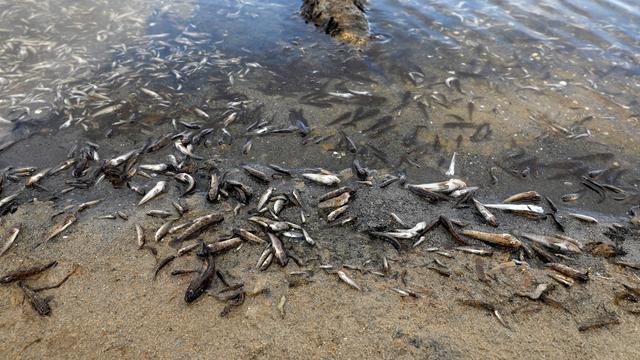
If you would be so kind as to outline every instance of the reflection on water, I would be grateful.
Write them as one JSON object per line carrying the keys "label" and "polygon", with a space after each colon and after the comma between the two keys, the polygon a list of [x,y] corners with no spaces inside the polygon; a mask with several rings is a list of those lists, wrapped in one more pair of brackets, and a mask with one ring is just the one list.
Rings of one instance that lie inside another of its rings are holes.
{"label": "reflection on water", "polygon": [[[306,137],[290,143],[289,166],[347,167],[355,155],[382,173],[405,174],[416,181],[443,177],[457,152],[457,173],[490,188],[494,180],[490,173],[500,170],[502,191],[553,184],[548,191],[555,196],[587,190],[580,184],[591,180],[616,187],[604,203],[597,194],[583,197],[593,210],[621,213],[638,202],[638,170],[640,47],[640,7],[631,1],[456,1],[372,0],[368,12],[373,37],[368,47],[358,51],[336,42],[298,16],[298,2],[224,1],[220,0],[160,2],[146,1],[0,1],[0,113],[6,145],[43,129],[61,129],[56,135],[70,144],[86,139],[117,142],[124,137],[136,143],[173,131],[192,123],[215,129],[205,146],[237,146],[239,150],[225,153],[229,157],[271,160],[284,157],[267,139],[301,126]],[[309,147],[327,155],[324,160],[315,155],[294,156]],[[265,154],[250,154],[260,141]],[[13,165],[9,159],[2,159],[3,166]]]}

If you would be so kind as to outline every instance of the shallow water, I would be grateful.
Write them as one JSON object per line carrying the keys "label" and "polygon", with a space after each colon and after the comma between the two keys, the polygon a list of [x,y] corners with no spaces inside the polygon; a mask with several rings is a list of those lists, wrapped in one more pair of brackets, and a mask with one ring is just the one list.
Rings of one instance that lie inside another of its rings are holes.
{"label": "shallow water", "polygon": [[[460,327],[481,323],[487,333],[499,324],[494,319],[446,301],[462,295],[492,297],[511,312],[506,319],[520,328],[519,341],[539,332],[528,316],[519,317],[520,301],[513,301],[511,289],[549,281],[539,260],[512,269],[487,286],[475,278],[473,256],[456,253],[454,259],[425,250],[435,246],[450,252],[455,244],[440,227],[422,247],[412,248],[413,240],[403,240],[400,252],[366,232],[399,228],[389,215],[392,211],[410,226],[445,215],[467,226],[492,231],[470,207],[457,207],[454,201],[430,205],[396,183],[383,189],[378,186],[387,174],[405,176],[408,183],[437,182],[454,176],[478,188],[475,197],[486,203],[499,202],[516,193],[535,190],[556,204],[567,234],[582,243],[601,241],[621,248],[630,262],[640,259],[637,231],[629,223],[631,211],[640,204],[640,103],[640,7],[631,1],[370,1],[367,13],[373,38],[360,50],[336,41],[298,15],[299,2],[281,1],[18,1],[0,0],[0,166],[6,174],[1,197],[21,192],[0,224],[3,231],[21,221],[23,232],[0,264],[1,272],[44,259],[59,259],[64,267],[79,263],[82,270],[57,292],[52,320],[43,326],[27,306],[17,312],[19,291],[5,286],[0,329],[12,329],[12,339],[24,332],[31,335],[14,341],[9,352],[16,355],[36,341],[32,356],[65,347],[46,331],[58,325],[57,337],[88,331],[78,354],[89,353],[106,331],[111,345],[99,347],[105,352],[122,348],[122,354],[149,356],[177,347],[186,354],[198,354],[199,329],[210,324],[197,311],[223,310],[210,296],[188,309],[181,299],[190,277],[170,277],[165,269],[151,286],[147,277],[157,261],[176,250],[151,238],[164,221],[144,215],[150,209],[171,210],[174,199],[189,209],[186,220],[215,210],[225,212],[225,224],[201,235],[208,242],[230,237],[235,227],[246,227],[256,200],[267,187],[238,169],[247,162],[273,175],[268,163],[296,170],[324,168],[358,191],[346,215],[356,218],[350,226],[331,227],[315,203],[328,188],[305,181],[299,176],[275,178],[270,183],[282,192],[300,191],[309,232],[316,241],[314,248],[299,239],[285,239],[286,250],[306,263],[260,272],[253,268],[264,247],[249,243],[219,258],[219,267],[249,290],[263,287],[269,290],[230,314],[246,322],[248,330],[231,321],[218,325],[238,339],[250,333],[248,347],[256,357],[264,353],[281,295],[288,298],[287,320],[276,324],[279,347],[301,334],[306,345],[292,354],[345,357],[321,345],[382,328],[394,338],[348,339],[347,354],[369,351],[372,357],[417,356],[419,345],[397,344],[396,330],[384,315],[397,320],[416,337],[447,357],[469,356],[487,340],[476,332],[466,340],[457,339],[457,327],[438,322],[442,337],[421,339],[421,321],[465,313]],[[207,127],[213,131],[194,143],[192,160],[170,145],[140,158],[142,164],[168,163],[172,154],[196,180],[195,192],[181,198],[185,185],[163,172],[138,173],[130,180],[148,190],[159,180],[168,180],[167,195],[138,208],[139,195],[110,179],[96,182],[103,162],[144,146],[148,140],[182,132],[185,141]],[[558,325],[557,337],[570,327],[573,331],[565,349],[574,349],[584,342],[572,327],[606,304],[624,314],[611,299],[623,276],[614,265],[586,254],[566,261],[596,273],[588,285],[557,289],[553,294],[569,311],[544,310],[539,317]],[[211,165],[254,188],[252,202],[241,209],[233,198],[213,204],[204,201]],[[37,172],[71,159],[81,161],[85,150],[91,152],[86,171],[73,175],[74,166],[40,181],[41,188],[25,188],[23,177],[12,178],[12,168],[35,167]],[[554,234],[560,232],[551,220],[534,220],[498,212],[499,231]],[[78,222],[57,239],[36,248],[47,231],[79,203],[100,198],[103,202],[80,213]],[[356,268],[348,273],[367,288],[361,303],[336,280],[334,271],[344,264]],[[134,224],[142,224],[158,256],[136,249]],[[370,169],[372,186],[356,182],[350,169],[355,158]],[[390,287],[413,288],[429,299],[401,303]],[[487,268],[524,256],[521,251],[502,249],[487,261]],[[424,266],[442,258],[455,276],[444,278]],[[156,328],[177,323],[181,338],[174,340],[170,328],[156,336],[138,329]],[[167,268],[199,268],[200,261],[189,254]],[[281,212],[284,220],[300,222],[300,209],[290,205]],[[594,216],[601,224],[591,225],[572,219],[569,211]],[[341,332],[332,332],[333,318],[352,313]],[[503,342],[492,339],[497,357],[513,353]],[[392,261],[392,273],[378,276],[383,255]],[[209,345],[208,352],[223,352],[236,346],[226,338],[221,348]],[[605,234],[613,224],[625,229],[622,238]],[[600,356],[597,339],[582,355]],[[128,220],[99,218],[124,211]],[[122,294],[101,305],[105,293]],[[556,351],[545,339],[544,355]],[[423,314],[423,301],[437,309]],[[577,200],[562,201],[566,194],[576,194]],[[334,264],[334,269],[325,272],[319,265]],[[454,175],[447,174],[455,153]],[[161,340],[161,351],[147,346]],[[311,317],[308,308],[321,309]],[[491,248],[474,240],[473,246]],[[309,318],[325,325],[321,330]]]}

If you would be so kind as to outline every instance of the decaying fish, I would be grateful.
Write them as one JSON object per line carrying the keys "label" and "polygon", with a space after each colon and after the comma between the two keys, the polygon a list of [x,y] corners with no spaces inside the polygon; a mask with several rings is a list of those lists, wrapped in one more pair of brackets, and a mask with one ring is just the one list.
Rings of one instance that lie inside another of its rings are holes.
{"label": "decaying fish", "polygon": [[285,250],[282,242],[275,234],[268,232],[267,234],[269,238],[276,258],[281,266],[286,266],[288,262],[288,256]]}
{"label": "decaying fish", "polygon": [[0,256],[2,256],[11,246],[15,241],[20,232],[21,228],[21,224],[19,223],[18,223],[9,228],[4,238],[6,239],[4,244],[0,250]]}
{"label": "decaying fish", "polygon": [[340,279],[341,280],[350,286],[359,291],[362,291],[362,288],[353,280],[347,275],[343,271],[339,270],[337,273]]}
{"label": "decaying fish", "polygon": [[541,245],[550,249],[556,251],[563,253],[572,254],[578,254],[582,253],[582,245],[577,241],[566,236],[560,235],[541,235],[530,233],[520,233],[519,235]]}
{"label": "decaying fish", "polygon": [[18,284],[19,288],[21,289],[31,305],[36,312],[41,316],[48,316],[51,310],[47,299],[43,298],[35,291],[29,287],[21,281]]}
{"label": "decaying fish", "polygon": [[349,192],[344,192],[344,193],[336,197],[325,200],[318,204],[318,207],[321,209],[335,208],[343,206],[347,204],[348,203],[351,196]]}
{"label": "decaying fish", "polygon": [[185,297],[184,298],[186,303],[191,303],[199,298],[205,291],[209,286],[216,272],[216,270],[213,255],[206,256],[206,266],[205,270],[195,277],[190,283],[185,293]]}
{"label": "decaying fish", "polygon": [[502,234],[482,232],[473,230],[463,230],[463,235],[492,244],[499,245],[512,248],[518,248],[522,247],[522,243],[516,238],[512,235],[507,233],[502,233]]}
{"label": "decaying fish", "polygon": [[540,194],[535,191],[529,191],[521,193],[520,193],[513,195],[509,197],[502,202],[507,203],[508,203],[524,201],[532,201],[537,202],[541,200],[541,198]]}
{"label": "decaying fish", "polygon": [[45,264],[35,265],[28,268],[20,269],[12,271],[4,275],[0,276],[0,284],[4,284],[11,283],[16,281],[25,279],[38,274],[48,269],[57,265],[57,261],[52,261]]}
{"label": "decaying fish", "polygon": [[186,229],[185,229],[181,235],[171,240],[170,245],[180,245],[183,241],[188,240],[198,235],[209,227],[219,223],[224,220],[224,216],[218,212],[214,212],[214,213],[196,218],[190,226]]}
{"label": "decaying fish", "polygon": [[46,176],[47,176],[51,168],[46,168],[28,178],[25,183],[26,188],[27,187],[31,187],[35,186]]}
{"label": "decaying fish", "polygon": [[51,228],[44,238],[43,243],[45,243],[52,239],[61,233],[77,221],[77,217],[76,213],[71,213],[60,222]]}
{"label": "decaying fish", "polygon": [[269,187],[260,197],[256,208],[259,211],[264,208],[272,194],[275,190],[275,188],[271,187]]}
{"label": "decaying fish", "polygon": [[456,190],[464,188],[467,186],[465,182],[461,180],[457,179],[451,179],[446,181],[434,183],[418,184],[411,184],[407,185],[408,188],[412,188],[434,192],[448,193]]}
{"label": "decaying fish", "polygon": [[307,173],[303,173],[302,176],[307,179],[315,182],[321,184],[329,186],[334,185],[340,183],[340,179],[337,175]]}
{"label": "decaying fish", "polygon": [[142,205],[156,197],[162,193],[166,192],[166,182],[164,181],[160,181],[148,192],[147,192],[145,196],[139,201],[138,206]]}
{"label": "decaying fish", "polygon": [[597,219],[593,217],[587,215],[576,213],[568,213],[566,214],[578,220],[589,223],[595,224],[599,223]]}
{"label": "decaying fish", "polygon": [[144,246],[145,242],[145,237],[144,230],[142,226],[138,224],[135,225],[136,233],[136,237],[138,248],[139,249],[140,249]]}
{"label": "decaying fish", "polygon": [[487,208],[497,209],[501,210],[521,212],[528,212],[536,214],[544,214],[544,209],[539,206],[528,204],[485,204],[484,206]]}
{"label": "decaying fish", "polygon": [[187,188],[185,190],[180,196],[182,197],[190,193],[195,190],[195,186],[196,186],[195,180],[191,175],[184,173],[178,173],[173,177],[177,180],[183,183],[187,184]]}
{"label": "decaying fish", "polygon": [[582,270],[576,269],[560,263],[548,263],[544,265],[562,274],[571,278],[585,282],[589,280],[588,271],[586,270]]}
{"label": "decaying fish", "polygon": [[486,222],[492,226],[496,227],[498,226],[497,219],[485,206],[474,198],[473,199],[472,198],[474,205],[477,210],[482,216]]}

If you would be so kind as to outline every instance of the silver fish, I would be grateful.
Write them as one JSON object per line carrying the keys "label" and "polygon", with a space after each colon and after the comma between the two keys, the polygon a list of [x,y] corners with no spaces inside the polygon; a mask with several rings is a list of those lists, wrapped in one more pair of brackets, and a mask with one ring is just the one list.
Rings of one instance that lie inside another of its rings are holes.
{"label": "silver fish", "polygon": [[0,256],[1,256],[9,249],[16,239],[20,232],[21,228],[21,224],[19,223],[10,228],[7,232],[6,237],[7,239],[5,243],[0,250]]}
{"label": "silver fish", "polygon": [[362,289],[356,282],[346,275],[347,274],[340,270],[337,273],[340,279],[347,284],[355,289],[359,291],[362,291]]}
{"label": "silver fish", "polygon": [[415,188],[420,190],[424,190],[433,192],[437,192],[448,193],[460,189],[464,188],[467,186],[465,182],[459,179],[451,179],[446,181],[434,183],[420,184],[410,184],[406,186],[409,188]]}
{"label": "silver fish", "polygon": [[271,243],[271,245],[275,253],[275,256],[281,266],[286,266],[288,262],[288,257],[281,240],[275,235],[269,232],[270,233],[267,233]]}
{"label": "silver fish", "polygon": [[138,246],[138,250],[139,249],[143,247],[145,243],[145,239],[144,230],[141,225],[137,224],[135,225],[136,233],[136,238]]}
{"label": "silver fish", "polygon": [[302,176],[305,178],[314,182],[329,186],[338,184],[340,181],[339,177],[335,175],[307,173],[303,173]]}
{"label": "silver fish", "polygon": [[264,207],[269,200],[269,199],[275,189],[276,188],[270,187],[261,195],[258,202],[257,209],[259,211],[264,208]]}
{"label": "silver fish", "polygon": [[177,180],[188,185],[184,192],[179,196],[184,196],[190,193],[194,190],[196,185],[195,182],[194,178],[190,175],[186,173],[178,173],[173,177]]}
{"label": "silver fish", "polygon": [[165,192],[166,190],[166,182],[164,181],[160,181],[148,192],[147,192],[145,196],[139,201],[138,206],[142,205],[151,200],[160,194]]}

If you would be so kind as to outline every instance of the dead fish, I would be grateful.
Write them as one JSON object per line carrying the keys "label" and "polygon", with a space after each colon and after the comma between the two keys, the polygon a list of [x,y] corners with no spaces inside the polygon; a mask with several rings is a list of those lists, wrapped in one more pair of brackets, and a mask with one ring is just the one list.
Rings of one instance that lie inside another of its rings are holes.
{"label": "dead fish", "polygon": [[578,254],[582,253],[582,245],[577,241],[566,236],[560,235],[541,235],[530,233],[519,233],[519,235],[550,249],[556,251],[564,253],[574,254]]}
{"label": "dead fish", "polygon": [[160,181],[148,192],[147,192],[145,196],[139,201],[138,206],[142,205],[151,200],[162,193],[166,192],[166,182],[164,181]]}
{"label": "dead fish", "polygon": [[343,206],[347,204],[351,196],[349,192],[348,192],[343,193],[343,194],[333,198],[328,199],[319,203],[318,207],[322,209],[331,208],[335,208]]}
{"label": "dead fish", "polygon": [[165,218],[174,215],[172,212],[164,210],[151,210],[146,213],[147,216],[162,218]]}
{"label": "dead fish", "polygon": [[207,247],[208,251],[212,254],[216,254],[224,252],[233,248],[235,248],[242,244],[243,240],[239,237],[233,237],[233,238],[220,241],[208,244],[207,243]]}
{"label": "dead fish", "polygon": [[92,206],[96,205],[102,201],[104,199],[98,199],[90,201],[89,201],[82,203],[78,205],[77,212],[80,212]]}
{"label": "dead fish", "polygon": [[142,196],[143,196],[146,194],[146,190],[142,187],[130,181],[127,182],[127,187],[136,193]]}
{"label": "dead fish", "polygon": [[25,185],[27,187],[33,187],[47,175],[51,169],[52,168],[47,168],[33,175],[26,180]]}
{"label": "dead fish", "polygon": [[4,244],[0,250],[0,256],[1,256],[9,249],[16,239],[20,232],[21,228],[21,224],[19,223],[14,225],[7,231],[7,232],[5,236],[6,240],[5,244]]}
{"label": "dead fish", "polygon": [[456,152],[453,153],[452,157],[448,170],[445,174],[445,175],[449,176],[453,176],[455,173],[455,168]]}
{"label": "dead fish", "polygon": [[15,270],[8,273],[0,277],[0,284],[5,284],[20,280],[22,280],[40,273],[56,265],[57,265],[57,261],[52,261],[46,264],[36,265],[32,266],[28,268]]}
{"label": "dead fish", "polygon": [[270,232],[267,233],[270,240],[276,258],[281,266],[286,266],[288,262],[288,257],[282,242],[277,236]]}
{"label": "dead fish", "polygon": [[247,230],[240,228],[236,228],[238,229],[234,229],[234,233],[239,236],[244,240],[259,244],[263,244],[267,242],[267,241],[254,234]]}
{"label": "dead fish", "polygon": [[494,252],[491,250],[475,248],[463,246],[459,247],[456,247],[455,250],[456,250],[476,255],[485,256],[491,256]]}
{"label": "dead fish", "polygon": [[138,246],[138,249],[140,249],[144,246],[145,242],[145,239],[144,230],[142,226],[138,224],[135,225],[136,233],[136,238]]}
{"label": "dead fish", "polygon": [[166,171],[169,169],[169,165],[164,163],[159,163],[161,164],[142,164],[137,167],[140,169],[147,170],[149,171],[161,173]]}
{"label": "dead fish", "polygon": [[186,173],[178,173],[173,177],[177,180],[183,183],[187,184],[187,188],[185,190],[180,196],[182,197],[192,192],[195,188],[196,184],[194,178],[190,175]]}
{"label": "dead fish", "polygon": [[366,180],[369,174],[369,171],[360,164],[359,160],[355,159],[353,162],[352,167],[354,174],[361,180]]}
{"label": "dead fish", "polygon": [[13,194],[1,199],[0,202],[0,209],[2,209],[7,205],[9,204],[14,200],[20,195],[20,192],[16,192],[18,193]]}
{"label": "dead fish", "polygon": [[170,220],[165,222],[156,232],[154,238],[156,242],[158,242],[162,240],[168,233],[170,229],[173,225],[176,219],[172,219]]}
{"label": "dead fish", "polygon": [[46,243],[47,242],[61,233],[77,221],[77,217],[76,213],[70,213],[67,217],[53,227],[47,234],[44,239],[42,243]]}
{"label": "dead fish", "polygon": [[268,177],[266,173],[252,167],[246,165],[242,165],[241,168],[246,171],[249,175],[260,181],[264,183],[269,183],[270,181],[269,175]]}
{"label": "dead fish", "polygon": [[575,201],[579,199],[581,195],[578,193],[569,193],[571,194],[566,194],[561,197],[561,200],[564,202],[571,202]]}
{"label": "dead fish", "polygon": [[547,273],[547,275],[564,286],[569,287],[573,286],[574,282],[574,280],[569,277],[560,274],[554,273]]}
{"label": "dead fish", "polygon": [[400,229],[387,232],[375,233],[376,234],[380,234],[385,236],[389,236],[398,239],[410,239],[415,237],[419,235],[424,232],[427,227],[427,222],[418,222],[413,228],[407,229]]}
{"label": "dead fish", "polygon": [[215,212],[210,214],[196,218],[193,222],[188,228],[184,230],[182,234],[171,241],[170,244],[179,244],[186,240],[188,240],[198,235],[207,228],[223,221],[224,217],[221,213]]}
{"label": "dead fish", "polygon": [[215,202],[217,199],[220,187],[220,183],[218,173],[214,170],[212,171],[211,171],[209,177],[210,175],[209,188],[207,194],[207,200],[211,202]]}
{"label": "dead fish", "polygon": [[149,89],[142,87],[141,86],[140,91],[147,95],[152,97],[156,99],[162,100],[162,97],[157,93]]}
{"label": "dead fish", "polygon": [[270,187],[260,196],[256,210],[261,211],[267,203],[272,194],[276,189],[272,187]]}
{"label": "dead fish", "polygon": [[154,269],[153,278],[155,280],[159,271],[164,267],[167,265],[177,257],[174,255],[170,255],[160,261],[158,263]]}
{"label": "dead fish", "polygon": [[498,227],[497,219],[485,206],[474,198],[472,198],[474,205],[476,209],[481,215],[487,223],[494,227]]}
{"label": "dead fish", "polygon": [[509,197],[502,202],[507,203],[509,203],[523,201],[531,201],[538,202],[542,199],[541,198],[540,194],[535,191],[526,191],[528,192],[524,192],[513,195]]}
{"label": "dead fish", "polygon": [[30,288],[21,281],[18,284],[18,285],[25,295],[29,301],[34,310],[41,316],[48,316],[51,310],[47,299],[42,298],[38,293]]}
{"label": "dead fish", "polygon": [[560,263],[548,263],[544,265],[562,274],[571,278],[585,282],[589,280],[588,274],[588,270],[579,270]]}
{"label": "dead fish", "polygon": [[335,175],[307,173],[303,173],[302,176],[307,179],[317,183],[329,186],[335,185],[339,183],[340,183],[340,179]]}
{"label": "dead fish", "polygon": [[579,220],[584,222],[596,224],[599,223],[598,220],[593,217],[587,215],[575,213],[567,213],[567,215],[571,216]]}
{"label": "dead fish", "polygon": [[510,234],[506,233],[499,234],[493,233],[482,232],[473,230],[463,230],[463,235],[479,240],[489,243],[503,246],[513,248],[518,248],[522,247],[522,243],[516,238]]}
{"label": "dead fish", "polygon": [[257,224],[265,228],[267,228],[275,232],[285,231],[291,226],[287,223],[282,221],[275,221],[268,218],[263,217],[253,216],[248,219],[248,220]]}
{"label": "dead fish", "polygon": [[174,144],[177,150],[181,153],[196,160],[202,160],[203,158],[192,153],[192,145],[190,144],[186,146],[183,144],[181,140],[177,140]]}
{"label": "dead fish", "polygon": [[242,153],[246,155],[247,154],[251,151],[252,147],[252,139],[248,137],[242,149]]}
{"label": "dead fish", "polygon": [[333,190],[319,197],[318,201],[320,202],[324,201],[328,199],[334,198],[346,192],[353,192],[353,189],[349,187],[342,187],[335,190]]}
{"label": "dead fish", "polygon": [[528,212],[538,214],[544,214],[544,209],[539,206],[528,204],[484,204],[485,207],[488,208],[503,210],[521,212]]}
{"label": "dead fish", "polygon": [[350,286],[359,291],[362,291],[361,287],[353,280],[342,271],[340,269],[337,273],[340,279],[341,280]]}
{"label": "dead fish", "polygon": [[310,245],[315,245],[315,242],[311,237],[307,231],[303,228],[302,231],[304,240]]}
{"label": "dead fish", "polygon": [[436,183],[418,184],[408,184],[407,187],[411,189],[412,188],[425,191],[446,193],[451,192],[455,190],[461,189],[466,187],[466,183],[464,181],[457,179],[452,179],[445,181]]}
{"label": "dead fish", "polygon": [[349,206],[348,205],[344,205],[334,210],[326,216],[328,221],[333,221],[339,217],[341,215],[348,210]]}

